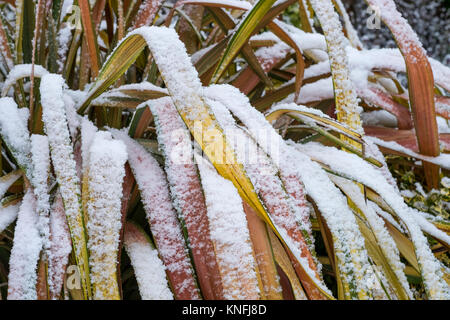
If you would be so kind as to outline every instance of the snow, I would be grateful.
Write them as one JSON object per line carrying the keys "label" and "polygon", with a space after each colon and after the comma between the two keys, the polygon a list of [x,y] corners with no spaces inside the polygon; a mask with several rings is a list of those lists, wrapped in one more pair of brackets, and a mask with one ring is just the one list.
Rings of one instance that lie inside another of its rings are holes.
{"label": "snow", "polygon": [[[391,113],[404,118],[407,112],[398,114],[399,110],[393,109],[391,104],[381,99],[376,93],[378,90],[382,95],[383,91],[367,81],[373,69],[382,69],[391,70],[395,72],[406,72],[406,66],[403,57],[398,49],[375,49],[359,51],[347,45],[346,50],[348,56],[350,72],[350,78],[357,94],[368,103],[384,108]],[[321,101],[334,98],[335,93],[333,85],[332,78],[325,78],[303,85],[299,96],[295,102],[299,104],[304,104],[312,102]],[[325,60],[311,66],[305,70],[304,79],[324,75],[330,72],[329,60]],[[450,74],[450,68],[447,72],[446,67],[430,59],[436,83],[446,88],[447,80]],[[294,94],[291,94],[280,102],[281,104],[294,102]],[[284,86],[293,83],[296,79],[292,79],[284,84]],[[374,120],[377,125],[378,121],[373,117],[370,117],[369,121]],[[393,120],[389,121],[389,126],[394,126]],[[443,109],[439,103],[437,107]],[[374,115],[380,112],[376,111]]]}
{"label": "snow", "polygon": [[191,0],[193,1],[188,0],[186,1],[182,1],[176,6],[183,4],[187,4],[191,3],[200,5],[227,8],[245,10],[251,10],[253,5],[249,2],[241,0]]}
{"label": "snow", "polygon": [[[403,57],[398,49],[383,49],[357,50],[353,47],[347,46],[346,51],[348,58],[349,75],[357,94],[363,98],[383,107],[387,107],[387,105],[381,101],[375,96],[368,91],[369,87],[368,78],[371,74],[372,70],[379,69],[384,69],[396,72],[406,72],[406,65]],[[334,98],[334,91],[331,78],[325,78],[303,86],[299,97],[296,102],[301,104],[328,99]],[[429,59],[432,67],[434,76],[436,83],[449,90],[447,79],[450,77],[450,69],[444,66],[437,61]],[[327,59],[311,66],[305,70],[304,79],[323,75],[330,72],[330,61]],[[292,38],[301,37],[298,46],[305,42],[300,33],[300,30],[294,32],[289,29]],[[281,102],[286,103],[294,101],[294,93]],[[293,79],[283,85],[287,85],[293,83]],[[302,50],[307,50],[304,43]],[[288,25],[282,25],[287,30]]]}
{"label": "snow", "polygon": [[351,181],[335,176],[330,175],[332,181],[336,183],[341,190],[348,196],[363,213],[375,237],[377,242],[388,261],[390,266],[394,272],[402,287],[409,298],[413,296],[404,272],[405,265],[400,261],[400,254],[395,242],[390,235],[384,224],[383,220],[379,217],[373,207],[369,205],[367,205],[364,197],[359,187]]}
{"label": "snow", "polygon": [[274,20],[274,22],[279,27],[285,30],[285,32],[289,33],[291,37],[302,51],[306,51],[314,49],[318,49],[323,51],[327,51],[327,44],[324,36],[320,34],[316,33],[307,33],[302,30],[291,25],[285,23],[279,20]]}
{"label": "snow", "polygon": [[16,171],[11,172],[8,174],[0,177],[0,200],[4,196],[7,191],[14,183],[16,181],[22,176],[22,174],[20,170],[16,170]]}
{"label": "snow", "polygon": [[9,264],[8,289],[8,300],[37,300],[36,286],[37,280],[37,266],[42,245],[42,242],[37,228],[38,218],[36,211],[36,202],[32,190],[28,189],[24,197],[19,210],[17,223],[15,229],[13,246],[11,252]]}
{"label": "snow", "polygon": [[436,164],[446,169],[450,169],[450,155],[443,153],[436,157],[432,157],[426,156],[416,153],[411,150],[400,145],[394,141],[385,141],[375,137],[370,136],[366,136],[365,139],[374,143],[380,146],[396,151],[403,153],[414,158]]}
{"label": "snow", "polygon": [[[410,55],[413,49],[415,54],[420,53],[426,57],[426,53],[422,46],[420,41],[417,36],[415,32],[409,24],[406,19],[404,19],[397,9],[394,1],[390,0],[368,0],[367,2],[373,7],[380,8],[379,13],[382,19],[387,25],[395,37],[399,46],[402,50],[405,55]],[[420,51],[418,52],[412,48],[418,46]]]}
{"label": "snow", "polygon": [[58,73],[62,73],[63,72],[66,59],[68,50],[70,45],[70,42],[72,38],[72,30],[73,26],[72,26],[68,23],[64,24],[63,23],[59,30],[57,35],[58,51],[57,49],[58,57],[57,61],[58,67]]}
{"label": "snow", "polygon": [[294,50],[283,42],[279,42],[274,45],[267,47],[263,47],[256,50],[255,55],[260,63],[263,70],[267,73],[273,67],[274,63],[283,59],[290,52]]}
{"label": "snow", "polygon": [[[232,182],[221,177],[207,160],[196,154],[196,160],[200,172],[201,180],[205,194],[211,233],[220,270],[225,293],[224,296],[226,300],[254,300],[259,298],[259,292],[258,281],[256,272],[257,264],[254,256],[245,214],[243,210],[242,201]],[[223,203],[223,199],[226,199],[226,207]]]}
{"label": "snow", "polygon": [[[157,12],[159,9],[162,2],[161,0],[153,0],[149,1],[145,1],[140,4],[138,11],[136,15],[136,19],[133,27],[136,28],[143,26],[145,26],[150,25],[153,21]],[[143,16],[146,19],[142,19]]]}
{"label": "snow", "polygon": [[141,200],[143,204],[156,246],[167,269],[169,279],[174,287],[175,298],[185,297],[187,299],[194,299],[198,298],[198,291],[193,276],[186,246],[176,212],[171,202],[168,185],[163,171],[159,166],[156,160],[141,146],[123,132],[116,130],[111,130],[115,138],[122,140],[126,144],[128,155],[128,161],[134,174],[136,180],[141,194]]}
{"label": "snow", "polygon": [[5,67],[10,70],[14,67],[14,63],[13,58],[11,55],[11,51],[9,47],[7,36],[5,31],[3,22],[1,20],[0,23],[0,57],[2,57],[4,62],[5,62]]}
{"label": "snow", "polygon": [[[335,121],[335,120],[330,117],[322,112],[321,110],[313,108],[310,108],[303,105],[298,105],[293,103],[287,104],[283,104],[279,103],[271,108],[267,111],[267,114],[270,114],[276,112],[280,110],[290,110],[293,112],[297,111],[303,113],[308,113],[328,120]],[[313,120],[308,120],[302,115],[298,115],[303,118],[301,119],[305,118],[304,121],[311,121]],[[345,124],[341,124],[341,126],[348,128]]]}
{"label": "snow", "polygon": [[[450,134],[450,124],[449,120],[445,119],[441,117],[436,117],[438,128],[438,130],[440,134],[445,133]],[[450,110],[449,111],[450,113]]]}
{"label": "snow", "polygon": [[307,79],[324,75],[330,72],[330,67],[329,62],[327,59],[326,61],[322,61],[309,67],[305,69],[304,74],[304,80]]}
{"label": "snow", "polygon": [[5,206],[1,206],[0,209],[0,233],[4,231],[17,217],[20,205],[20,203],[18,204]]}
{"label": "snow", "polygon": [[[320,79],[314,82],[305,84],[301,87],[300,93],[296,101],[294,92],[285,98],[279,102],[274,104],[274,106],[285,104],[289,104],[294,102],[298,104],[307,104],[312,102],[316,102],[335,98],[334,97],[334,91],[332,77]],[[295,79],[293,79],[285,84],[286,86],[295,82]],[[309,68],[304,71],[306,75],[306,73]],[[327,63],[329,61],[324,61]]]}
{"label": "snow", "polygon": [[365,142],[365,146],[364,150],[366,156],[371,157],[375,159],[380,163],[383,165],[381,167],[376,169],[376,170],[380,172],[391,186],[398,192],[399,192],[399,188],[398,187],[395,179],[389,169],[384,156],[376,144],[372,141],[366,139]]}
{"label": "snow", "polygon": [[90,151],[91,146],[97,131],[98,131],[97,127],[86,117],[84,117],[81,122],[81,139],[82,143],[81,147],[82,159],[82,164],[83,170],[85,173],[88,168]]}
{"label": "snow", "polygon": [[32,176],[33,174],[32,184],[35,188],[33,189],[36,201],[36,210],[39,216],[37,227],[43,242],[44,254],[46,254],[49,247],[49,214],[50,208],[48,184],[50,169],[50,161],[48,140],[46,136],[42,135],[34,134],[31,137],[31,150],[33,167]]}
{"label": "snow", "polygon": [[100,131],[95,134],[89,150],[89,171],[88,175],[89,197],[86,205],[88,217],[87,227],[88,235],[89,262],[91,274],[91,280],[94,290],[94,299],[99,300],[119,299],[119,289],[116,277],[119,241],[121,226],[121,209],[122,185],[125,174],[124,166],[127,159],[126,147],[121,140],[113,140],[109,132]]}
{"label": "snow", "polygon": [[87,93],[86,91],[76,90],[71,90],[67,88],[64,90],[64,94],[69,96],[77,105],[85,99],[87,95]]}
{"label": "snow", "polygon": [[429,61],[433,71],[433,75],[436,83],[437,83],[444,88],[449,91],[450,91],[450,85],[448,80],[450,77],[450,68],[442,64],[441,62],[431,58],[429,58]]}
{"label": "snow", "polygon": [[180,219],[186,227],[189,238],[189,246],[197,271],[209,274],[208,280],[206,284],[203,278],[199,278],[200,285],[204,290],[204,298],[219,298],[215,296],[208,296],[220,289],[222,285],[211,239],[210,230],[203,191],[200,181],[197,168],[194,162],[194,157],[190,134],[169,97],[148,102],[154,117],[159,147],[165,159],[164,171],[166,172],[174,205]]}
{"label": "snow", "polygon": [[[11,86],[17,82],[18,80],[26,77],[30,77],[32,73],[32,64],[19,64],[14,66],[14,68],[9,72],[2,89],[1,94],[2,97],[6,96]],[[34,65],[34,78],[40,78],[49,73],[45,68],[39,65]]]}
{"label": "snow", "polygon": [[417,210],[413,208],[411,208],[414,213],[413,217],[416,221],[416,222],[424,232],[441,241],[447,243],[445,244],[450,245],[450,236],[446,233],[442,231],[435,227],[432,223],[428,222],[426,218]]}
{"label": "snow", "polygon": [[388,112],[384,110],[377,110],[373,111],[364,112],[361,114],[361,118],[364,124],[370,126],[384,126],[393,128],[397,127],[397,119],[395,116]]}
{"label": "snow", "polygon": [[[236,153],[239,162],[243,164],[245,169],[257,192],[263,201],[266,207],[273,217],[274,221],[277,226],[285,229],[291,233],[292,240],[294,243],[303,238],[302,233],[311,234],[311,228],[308,217],[309,213],[305,204],[304,194],[302,198],[302,185],[295,185],[301,189],[297,191],[298,198],[290,197],[286,191],[291,192],[290,188],[291,184],[286,187],[277,175],[278,169],[267,156],[256,144],[250,136],[236,126],[236,123],[227,109],[228,100],[236,93],[230,90],[228,93],[228,86],[214,85],[205,89],[205,95],[207,104],[211,107],[219,123],[224,130],[228,142],[230,142]],[[299,247],[304,247],[304,243],[295,243]],[[283,176],[285,181],[296,181]],[[311,242],[306,238],[305,243]]]}
{"label": "snow", "polygon": [[404,233],[405,231],[403,227],[393,218],[391,214],[388,213],[382,209],[375,203],[369,200],[368,202],[368,206],[369,206],[381,217],[387,221],[400,231]]}
{"label": "snow", "polygon": [[412,120],[411,115],[408,109],[393,100],[390,95],[380,88],[377,88],[378,86],[370,84],[363,84],[365,80],[360,80],[359,83],[364,85],[358,85],[356,89],[359,96],[362,99],[370,106],[373,106],[381,108],[389,112],[394,115],[398,121],[396,120],[400,129],[409,129],[412,125]]}
{"label": "snow", "polygon": [[352,69],[373,70],[371,69],[381,68],[390,70],[398,72],[406,72],[406,67],[405,62],[399,50],[397,49],[378,49],[364,50],[360,51],[355,49],[351,47],[347,47],[346,51],[349,57],[349,62]]}
{"label": "snow", "polygon": [[[82,222],[83,220],[80,201],[80,185],[73,153],[73,148],[70,139],[63,97],[63,90],[64,80],[60,75],[48,74],[42,78],[40,88],[43,113],[44,129],[49,141],[52,163],[63,200],[66,215],[71,234],[78,266],[85,266],[84,258],[85,242],[85,235]],[[80,274],[83,278],[84,273]]]}
{"label": "snow", "polygon": [[411,239],[415,247],[416,254],[420,265],[422,275],[427,292],[431,299],[448,299],[450,295],[448,286],[445,282],[439,264],[430,249],[427,241],[413,215],[413,209],[407,206],[398,192],[386,180],[382,175],[369,164],[355,155],[339,150],[333,147],[326,147],[316,143],[303,144],[296,147],[315,160],[327,165],[333,170],[346,177],[357,181],[369,187],[379,194],[406,226]]}
{"label": "snow", "polygon": [[254,41],[268,41],[276,43],[281,41],[281,39],[276,36],[273,32],[269,31],[264,31],[266,32],[259,33],[251,36],[249,40],[250,42],[250,43]]}
{"label": "snow", "polygon": [[130,258],[135,274],[142,300],[173,300],[173,295],[170,290],[168,282],[166,278],[165,269],[164,265],[158,256],[158,252],[152,245],[149,239],[146,238],[139,229],[130,223],[125,226],[124,241],[124,246]]}
{"label": "snow", "polygon": [[[104,105],[102,104],[110,105],[116,101],[111,101],[111,98],[134,98],[126,93],[128,90],[139,91],[143,91],[143,92],[147,91],[159,93],[162,95],[167,95],[168,93],[167,89],[159,87],[149,82],[145,81],[140,83],[130,84],[123,85],[118,88],[115,88],[102,94],[91,102],[94,105]],[[121,101],[116,102],[120,107]]]}
{"label": "snow", "polygon": [[[279,159],[280,174],[297,177],[304,183],[306,191],[317,204],[332,232],[336,236],[335,247],[342,271],[349,276],[348,282],[354,282],[351,277],[363,279],[365,272],[369,269],[367,253],[364,247],[364,240],[361,235],[352,212],[347,205],[346,199],[329,179],[325,172],[315,163],[302,153],[298,152],[291,146],[287,145],[260,113],[249,104],[248,98],[240,93],[237,89],[230,86],[222,86],[222,94],[226,96],[228,108],[247,128],[251,136],[257,141],[259,146],[273,159]],[[299,252],[295,250],[295,246],[291,244],[290,248],[298,260],[302,259]],[[360,291],[367,291],[364,284],[360,280],[356,284]],[[320,286],[323,291],[328,292],[325,286]],[[346,255],[353,258],[347,260]]]}
{"label": "snow", "polygon": [[61,10],[61,20],[70,12],[73,4],[73,0],[63,0]]}
{"label": "snow", "polygon": [[69,261],[69,256],[72,250],[71,240],[69,230],[66,219],[63,202],[60,194],[58,193],[51,208],[50,217],[50,245],[48,259],[48,268],[49,294],[51,299],[58,299],[62,289],[66,268]]}
{"label": "snow", "polygon": [[[285,104],[280,103],[275,105],[267,111],[268,118],[270,115],[279,111],[283,111],[289,114],[291,113],[295,115],[295,117],[299,119],[307,125],[314,128],[314,127],[323,126],[334,131],[339,132],[345,135],[349,134],[343,129],[351,130],[347,125],[338,122],[327,115],[323,113],[318,109],[310,108],[302,105],[298,105],[293,103]],[[352,135],[356,135],[356,137],[360,137],[360,135],[353,131]],[[321,122],[320,120],[313,119],[318,117],[325,121]],[[335,125],[328,124],[327,122],[333,122]]]}
{"label": "snow", "polygon": [[152,26],[150,27],[142,27],[131,32],[128,36],[135,34],[141,35],[146,41],[168,90],[171,97],[178,110],[186,114],[189,119],[201,120],[203,116],[198,107],[203,104],[199,95],[202,91],[202,86],[196,70],[193,66],[187,53],[184,45],[179,39],[175,30],[164,27],[158,27]]}
{"label": "snow", "polygon": [[[81,139],[81,146],[78,152],[78,158],[81,152],[81,159],[77,158],[77,168],[81,181],[81,185],[82,192],[81,197],[82,205],[84,212],[86,209],[86,204],[89,197],[89,186],[88,182],[89,176],[89,167],[90,149],[94,138],[98,130],[96,126],[85,116],[85,117],[81,119],[80,133]],[[85,214],[85,220],[87,217]]]}
{"label": "snow", "polygon": [[32,168],[31,159],[31,145],[27,123],[24,116],[28,113],[22,113],[20,108],[19,110],[16,104],[12,98],[6,97],[0,99],[0,134],[20,167],[24,169],[26,175],[31,181],[31,172]]}
{"label": "snow", "polygon": [[[359,51],[350,47],[346,47],[351,69],[367,70],[380,69],[385,69],[397,72],[406,72],[406,66],[405,61],[399,49],[372,49]],[[448,90],[450,87],[447,80],[450,74],[450,69],[439,62],[429,57],[429,61],[432,69],[435,82]]]}
{"label": "snow", "polygon": [[298,104],[304,104],[312,102],[325,100],[334,98],[334,92],[332,79],[330,78],[321,79],[315,82],[303,85],[301,90],[296,102]]}
{"label": "snow", "polygon": [[[359,280],[370,272],[363,240],[345,198],[333,182],[341,185],[365,211],[385,253],[409,294],[396,247],[377,214],[401,228],[389,215],[372,203],[366,203],[356,186],[340,178],[330,178],[313,159],[325,162],[333,169],[376,188],[404,222],[416,247],[427,290],[433,298],[449,298],[449,290],[440,279],[442,275],[421,231],[449,243],[449,236],[436,228],[419,213],[404,204],[386,168],[379,170],[353,156],[311,143],[303,146],[284,141],[238,91],[227,86],[212,86],[204,89],[182,43],[172,28],[143,27],[129,33],[144,36],[168,89],[161,89],[149,83],[126,85],[99,96],[94,102],[118,95],[128,96],[120,90],[157,90],[172,97],[150,103],[157,129],[159,145],[166,158],[164,172],[150,154],[122,132],[112,130],[115,141],[108,132],[99,131],[87,118],[81,119],[76,113],[74,95],[83,96],[81,92],[70,93],[60,76],[50,74],[41,66],[35,65],[35,77],[42,77],[41,92],[46,136],[30,135],[27,128],[28,108],[19,109],[11,98],[0,98],[0,134],[33,186],[26,193],[22,203],[0,208],[0,231],[18,218],[11,261],[10,297],[34,298],[29,287],[36,283],[36,246],[43,244],[44,248],[55,249],[53,268],[66,266],[70,247],[65,213],[73,234],[76,254],[80,258],[85,237],[82,222],[79,179],[76,174],[73,146],[81,125],[83,168],[96,168],[87,173],[89,178],[88,227],[93,283],[97,283],[97,298],[105,298],[101,286],[114,270],[120,225],[120,201],[122,194],[123,166],[128,158],[136,177],[153,236],[162,261],[150,243],[133,235],[125,245],[132,260],[142,297],[150,299],[173,298],[165,274],[166,270],[170,279],[186,279],[181,286],[174,288],[175,298],[180,292],[191,298],[199,296],[186,248],[197,250],[194,240],[186,245],[178,218],[183,218],[205,238],[211,232],[221,270],[226,270],[223,281],[227,297],[239,299],[258,296],[251,250],[242,202],[231,182],[218,175],[210,163],[198,156],[199,173],[194,163],[191,138],[176,109],[190,120],[202,120],[205,100],[211,108],[235,151],[242,151],[242,144],[256,155],[257,163],[249,163],[242,152],[237,153],[238,160],[243,163],[254,186],[288,245],[311,277],[317,278],[303,257],[302,247],[287,230],[299,227],[311,234],[306,198],[306,193],[316,202],[336,239],[335,247],[340,267],[350,283],[356,283],[356,290],[369,291]],[[355,117],[346,122],[361,133],[357,95],[369,86],[367,80],[372,70],[382,67],[397,72],[405,71],[405,64],[400,51],[391,49],[357,50],[346,46],[339,21],[330,1],[311,0],[319,19],[329,21],[323,24],[329,51],[329,60],[322,60],[305,70],[305,79],[332,72],[333,76],[303,86],[296,103],[308,103],[337,97],[339,107]],[[382,7],[383,18],[393,22],[393,28],[402,38],[405,53],[419,41],[390,0],[367,0],[373,5]],[[328,49],[323,35],[309,34],[277,21],[294,39],[303,51],[323,53]],[[450,155],[444,154],[437,157],[422,156],[393,142],[367,137],[368,144],[382,146],[450,169]],[[361,114],[365,124],[398,126],[395,117],[383,110]],[[262,60],[280,58],[292,49],[277,39],[275,45],[256,50],[255,55]],[[8,75],[2,89],[2,96],[8,95],[11,87],[18,79],[31,76],[31,65],[17,65]],[[49,193],[50,152],[61,194],[50,214]],[[430,59],[437,83],[447,89],[450,69]],[[197,0],[201,2],[252,9],[248,2],[232,0]],[[362,46],[349,22],[349,18],[345,13],[343,19],[353,46]],[[60,290],[62,275],[53,269],[59,282],[50,282],[50,289],[56,297]],[[57,40],[66,44],[71,35],[70,28],[61,28]],[[0,180],[0,196],[4,194],[13,182]],[[209,222],[200,221],[199,210],[206,212]],[[61,58],[67,50],[67,45],[61,45],[58,53]],[[243,122],[243,127],[239,127],[228,110]],[[28,248],[24,244],[25,237],[33,238]],[[222,206],[224,194],[228,202],[226,211]],[[264,39],[275,39],[272,33],[265,33]],[[172,105],[169,113],[162,101]],[[293,94],[282,102],[294,101]],[[271,112],[286,105],[278,104]],[[191,190],[194,180],[197,191]],[[213,251],[200,248],[207,254]],[[335,2],[342,9],[341,0]],[[263,38],[257,34],[252,40]]]}
{"label": "snow", "polygon": [[75,102],[71,96],[65,93],[64,92],[63,98],[67,120],[71,138],[73,142],[76,141],[78,130],[80,126],[80,121],[81,117],[77,114],[75,107]]}
{"label": "snow", "polygon": [[337,114],[338,118],[356,130],[362,131],[359,115],[362,109],[358,105],[358,100],[350,79],[348,58],[345,51],[346,40],[342,31],[342,26],[335,11],[331,1],[310,0],[310,2],[320,22],[326,38],[333,80]]}
{"label": "snow", "polygon": [[339,12],[344,22],[344,24],[347,34],[347,36],[349,40],[353,47],[359,48],[363,48],[363,45],[359,39],[358,35],[351,22],[348,14],[346,9],[341,0],[335,0],[335,3],[339,9]]}
{"label": "snow", "polygon": [[159,87],[147,81],[145,81],[138,83],[126,84],[119,87],[111,90],[110,92],[119,91],[135,90],[136,91],[156,91],[158,92],[167,94],[168,93],[167,89]]}

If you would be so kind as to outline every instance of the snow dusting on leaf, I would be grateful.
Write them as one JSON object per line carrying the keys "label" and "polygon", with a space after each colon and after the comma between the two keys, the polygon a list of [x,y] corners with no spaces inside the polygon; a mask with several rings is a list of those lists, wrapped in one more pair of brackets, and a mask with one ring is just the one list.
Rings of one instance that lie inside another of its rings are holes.
{"label": "snow dusting on leaf", "polygon": [[131,223],[125,224],[124,241],[125,248],[130,258],[135,273],[139,288],[140,295],[143,300],[173,300],[173,295],[169,288],[169,284],[166,278],[165,267],[163,263],[158,256],[158,252],[144,233]]}
{"label": "snow dusting on leaf", "polygon": [[89,171],[88,175],[89,197],[87,204],[88,221],[87,226],[88,236],[89,262],[91,274],[91,282],[93,286],[93,298],[99,300],[120,299],[116,273],[117,266],[119,239],[121,227],[121,208],[122,186],[125,170],[124,166],[127,159],[126,147],[121,140],[113,140],[109,132],[100,131],[95,134],[89,150]]}
{"label": "snow dusting on leaf", "polygon": [[448,285],[443,279],[443,275],[439,264],[429,247],[428,243],[412,213],[413,209],[407,206],[403,199],[381,174],[369,164],[358,157],[349,153],[341,151],[332,147],[327,147],[314,143],[309,143],[305,145],[297,145],[298,148],[314,159],[324,163],[340,174],[353,179],[375,190],[394,211],[396,214],[406,226],[410,237],[414,244],[416,253],[419,263],[427,292],[432,299],[448,299],[450,294]]}
{"label": "snow dusting on leaf", "polygon": [[44,128],[49,142],[52,162],[63,200],[76,258],[82,281],[82,285],[86,289],[85,293],[89,294],[90,289],[87,286],[87,282],[86,278],[89,274],[87,256],[87,242],[84,228],[82,212],[80,202],[80,185],[76,169],[76,164],[74,159],[73,148],[70,138],[63,97],[63,93],[64,79],[59,75],[49,74],[42,77],[40,88],[43,113]]}
{"label": "snow dusting on leaf", "polygon": [[34,134],[31,137],[31,149],[33,168],[33,177],[32,181],[33,189],[36,201],[36,209],[39,217],[37,227],[42,238],[44,251],[47,251],[49,247],[49,217],[50,205],[49,198],[48,181],[50,170],[50,160],[48,140],[46,136]]}
{"label": "snow dusting on leaf", "polygon": [[[209,220],[211,227],[211,234],[215,245],[217,257],[221,271],[223,284],[225,292],[225,298],[233,300],[258,299],[259,295],[258,279],[255,270],[257,265],[252,248],[245,214],[243,210],[241,198],[232,183],[219,175],[211,164],[205,159],[196,154],[196,159],[200,172],[202,184],[204,188]],[[226,204],[221,200],[226,198]]]}
{"label": "snow dusting on leaf", "polygon": [[[27,125],[28,113],[21,112],[21,110],[29,110],[27,109],[18,109],[17,105],[12,98],[0,98],[0,134],[14,157],[17,161],[19,166],[24,170],[29,180],[32,180],[31,147],[29,133]],[[24,115],[27,115],[26,119]]]}
{"label": "snow dusting on leaf", "polygon": [[49,293],[51,299],[58,299],[60,295],[62,288],[67,265],[69,261],[69,255],[72,251],[72,247],[69,230],[66,219],[63,202],[60,194],[58,193],[54,201],[50,214],[50,245],[48,259],[48,275]]}
{"label": "snow dusting on leaf", "polygon": [[165,169],[171,193],[174,200],[174,205],[179,215],[181,221],[185,224],[189,240],[188,244],[193,256],[193,260],[198,275],[198,279],[204,298],[209,299],[218,299],[223,297],[222,282],[214,253],[214,248],[211,238],[210,229],[211,225],[208,220],[204,194],[199,178],[197,168],[194,162],[194,154],[190,134],[178,113],[170,98],[161,98],[150,103],[150,107],[155,120],[159,147],[165,158]]}
{"label": "snow dusting on leaf", "polygon": [[123,141],[127,147],[128,159],[141,193],[141,200],[144,206],[156,246],[167,269],[169,281],[173,287],[175,298],[180,299],[198,299],[199,297],[188,253],[176,212],[171,202],[168,185],[164,173],[154,158],[141,146],[123,132],[116,130],[112,130],[114,137]]}
{"label": "snow dusting on leaf", "polygon": [[36,211],[36,200],[31,189],[28,189],[21,204],[18,215],[18,219],[15,230],[14,239],[14,243],[11,251],[10,262],[10,270],[8,280],[8,300],[37,300],[36,286],[37,278],[37,265],[42,245],[42,241],[37,228],[38,218]]}

